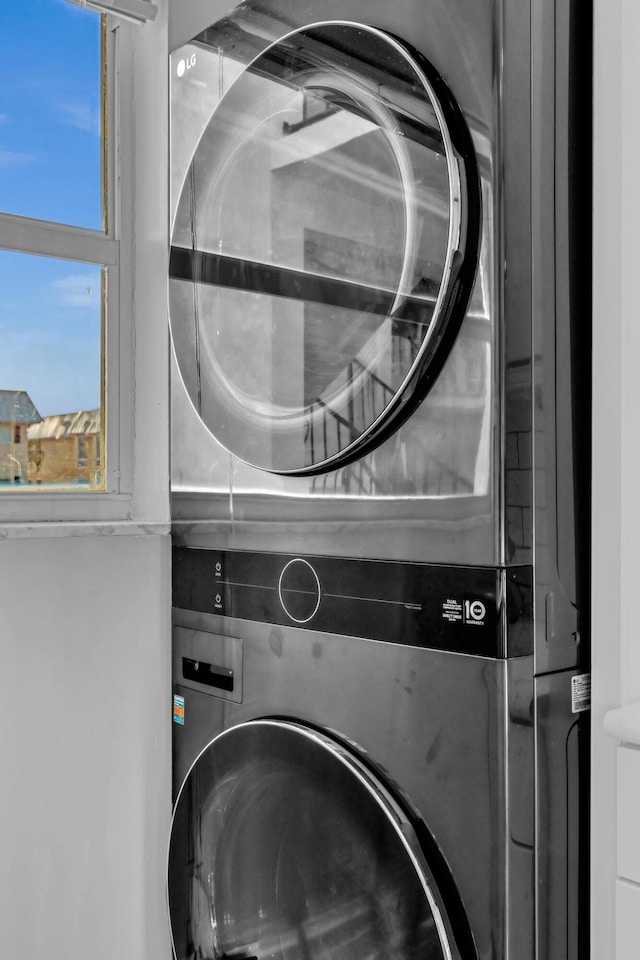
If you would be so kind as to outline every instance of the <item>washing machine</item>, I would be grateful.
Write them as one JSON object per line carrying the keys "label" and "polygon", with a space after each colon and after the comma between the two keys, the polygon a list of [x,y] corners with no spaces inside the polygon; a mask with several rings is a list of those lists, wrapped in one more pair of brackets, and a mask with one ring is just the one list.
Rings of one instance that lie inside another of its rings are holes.
{"label": "washing machine", "polygon": [[590,197],[591,19],[588,4],[565,0],[256,0],[238,4],[216,0],[208,22],[170,56],[172,229],[168,289],[172,355],[173,660],[174,806],[168,857],[168,903],[175,960],[396,960],[583,960],[588,956],[587,869],[589,667]]}

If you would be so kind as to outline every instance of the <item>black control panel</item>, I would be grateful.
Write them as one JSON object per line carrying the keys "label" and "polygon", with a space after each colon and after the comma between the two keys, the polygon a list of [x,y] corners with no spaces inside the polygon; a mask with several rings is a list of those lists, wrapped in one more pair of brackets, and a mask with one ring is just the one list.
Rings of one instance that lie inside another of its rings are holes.
{"label": "black control panel", "polygon": [[470,567],[242,551],[224,551],[178,546],[173,549],[173,606],[178,608],[344,635],[491,657],[519,656],[532,652],[531,619],[531,570],[527,567],[508,568]]}

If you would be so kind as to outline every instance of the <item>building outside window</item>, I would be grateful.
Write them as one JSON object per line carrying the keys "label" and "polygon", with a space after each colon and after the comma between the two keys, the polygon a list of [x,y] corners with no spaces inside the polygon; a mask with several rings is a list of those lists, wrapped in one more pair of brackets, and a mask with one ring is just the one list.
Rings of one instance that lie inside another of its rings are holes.
{"label": "building outside window", "polygon": [[41,419],[40,415],[26,391],[14,390],[0,390],[0,491],[10,485],[20,484],[27,480],[29,465],[27,431],[30,424],[38,423]]}

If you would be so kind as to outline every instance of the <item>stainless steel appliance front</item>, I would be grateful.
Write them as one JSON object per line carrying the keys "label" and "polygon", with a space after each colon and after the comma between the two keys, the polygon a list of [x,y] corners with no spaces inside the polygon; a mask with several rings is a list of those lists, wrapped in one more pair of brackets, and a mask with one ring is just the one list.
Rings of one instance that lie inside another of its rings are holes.
{"label": "stainless steel appliance front", "polygon": [[[572,0],[248,0],[171,57],[172,248],[169,293],[173,344],[172,427],[174,554],[175,809],[168,876],[176,960],[194,957],[285,958],[447,957],[463,960],[585,960],[585,745],[588,713],[571,692],[588,665],[589,204],[590,10]],[[384,883],[371,885],[387,859],[395,866]]]}
{"label": "stainless steel appliance front", "polygon": [[[531,658],[487,659],[175,609],[179,630],[174,647],[175,694],[184,698],[184,725],[175,724],[175,806],[169,864],[169,900],[176,957],[342,958],[385,957],[461,960],[534,957],[534,769],[533,685]],[[194,658],[184,630],[208,635],[208,660],[224,666],[222,647],[232,634],[243,646],[243,702],[239,705],[208,683],[209,662],[199,659],[200,691],[184,683],[184,665]]]}

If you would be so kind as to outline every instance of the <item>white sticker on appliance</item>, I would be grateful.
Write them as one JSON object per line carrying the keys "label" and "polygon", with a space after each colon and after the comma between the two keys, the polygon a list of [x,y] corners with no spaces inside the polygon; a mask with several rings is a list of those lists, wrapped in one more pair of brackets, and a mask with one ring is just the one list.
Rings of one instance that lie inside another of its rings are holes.
{"label": "white sticker on appliance", "polygon": [[449,622],[461,622],[463,618],[462,613],[462,603],[455,599],[447,598],[442,605],[442,617]]}
{"label": "white sticker on appliance", "polygon": [[577,713],[590,709],[591,705],[591,673],[579,675],[572,677],[571,686],[572,712]]}
{"label": "white sticker on appliance", "polygon": [[465,600],[464,606],[465,618],[465,623],[474,625],[483,626],[486,615],[486,606],[482,601],[475,599],[477,600]]}

